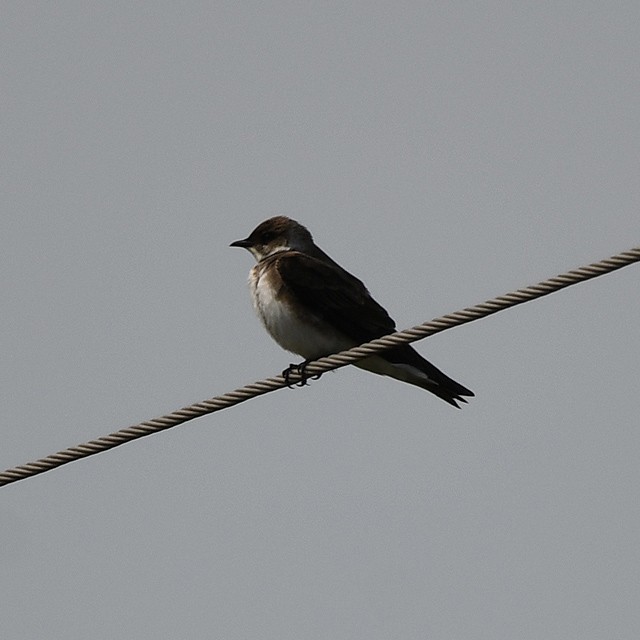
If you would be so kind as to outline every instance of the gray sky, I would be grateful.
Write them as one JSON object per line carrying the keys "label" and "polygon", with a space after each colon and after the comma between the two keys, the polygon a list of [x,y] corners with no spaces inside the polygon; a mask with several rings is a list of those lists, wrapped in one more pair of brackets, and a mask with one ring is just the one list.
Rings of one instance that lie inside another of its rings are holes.
{"label": "gray sky", "polygon": [[[271,342],[252,313],[245,283],[252,257],[228,246],[270,215],[286,214],[307,225],[322,248],[365,282],[403,328],[640,244],[640,3],[615,3],[179,3],[7,2],[0,20],[2,205],[0,221],[2,468],[22,463],[274,374],[296,359]],[[303,390],[284,390],[0,490],[1,621],[7,639],[51,638],[496,639],[637,638],[640,634],[639,359],[640,271],[636,266],[421,342],[416,348],[478,395],[462,412],[416,388],[350,368],[328,375]]]}

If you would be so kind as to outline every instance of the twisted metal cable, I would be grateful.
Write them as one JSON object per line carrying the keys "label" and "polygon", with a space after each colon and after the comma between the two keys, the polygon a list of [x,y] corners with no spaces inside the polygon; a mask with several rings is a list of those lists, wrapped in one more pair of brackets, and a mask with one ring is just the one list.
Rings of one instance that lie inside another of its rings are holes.
{"label": "twisted metal cable", "polygon": [[[366,357],[397,345],[410,343],[445,330],[485,317],[503,310],[552,293],[564,288],[602,275],[640,261],[640,246],[601,261],[570,271],[528,287],[512,292],[416,326],[372,341],[345,351],[311,362],[305,369],[306,376],[318,374],[350,364]],[[220,410],[233,406],[250,399],[286,387],[288,382],[280,375],[265,379],[213,398],[175,411],[167,415],[137,424],[85,443],[58,452],[33,462],[8,469],[0,474],[0,487],[40,474],[76,460],[90,456]],[[289,378],[289,383],[297,383],[303,378],[294,371]]]}

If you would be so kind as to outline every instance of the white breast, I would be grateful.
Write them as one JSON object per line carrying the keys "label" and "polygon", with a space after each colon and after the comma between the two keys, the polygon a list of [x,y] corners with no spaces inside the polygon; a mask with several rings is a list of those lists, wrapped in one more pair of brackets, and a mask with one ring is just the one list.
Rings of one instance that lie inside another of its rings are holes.
{"label": "white breast", "polygon": [[249,277],[249,283],[254,309],[267,330],[276,342],[282,347],[307,359],[315,358],[330,354],[347,348],[352,345],[333,332],[329,326],[323,327],[318,320],[311,318],[305,321],[292,311],[289,305],[285,304],[281,298],[276,298],[276,293],[262,272],[260,265],[256,265],[251,271]]}

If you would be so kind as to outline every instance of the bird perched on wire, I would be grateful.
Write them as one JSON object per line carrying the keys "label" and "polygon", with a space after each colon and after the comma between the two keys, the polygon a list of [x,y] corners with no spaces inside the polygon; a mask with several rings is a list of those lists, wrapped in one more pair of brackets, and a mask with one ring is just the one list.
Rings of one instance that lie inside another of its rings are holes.
{"label": "bird perched on wire", "polygon": [[[397,326],[385,309],[373,299],[363,283],[340,266],[315,244],[311,234],[303,225],[285,216],[277,216],[260,223],[247,238],[233,242],[230,246],[246,248],[258,262],[250,271],[249,284],[254,308],[268,332],[281,347],[305,358],[305,362],[290,367],[282,373],[287,379],[293,369],[304,375],[304,366],[308,361],[339,352],[394,332]],[[400,345],[353,363],[357,367],[421,387],[458,408],[458,402],[467,402],[466,397],[474,396],[473,392],[447,376],[408,345]]]}

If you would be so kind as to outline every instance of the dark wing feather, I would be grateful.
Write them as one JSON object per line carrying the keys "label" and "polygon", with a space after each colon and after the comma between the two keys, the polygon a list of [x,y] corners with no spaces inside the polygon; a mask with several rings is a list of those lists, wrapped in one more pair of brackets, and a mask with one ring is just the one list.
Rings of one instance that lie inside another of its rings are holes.
{"label": "dark wing feather", "polygon": [[362,282],[337,265],[328,263],[302,253],[291,251],[279,255],[276,260],[276,266],[285,285],[300,303],[319,318],[329,323],[358,344],[372,340],[395,331],[395,324],[384,308],[373,299]]}

